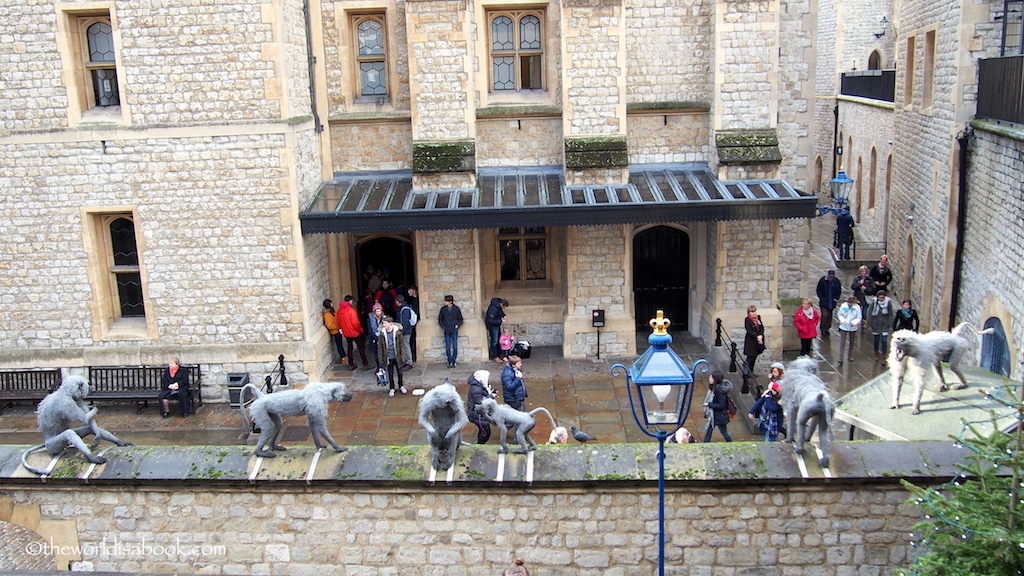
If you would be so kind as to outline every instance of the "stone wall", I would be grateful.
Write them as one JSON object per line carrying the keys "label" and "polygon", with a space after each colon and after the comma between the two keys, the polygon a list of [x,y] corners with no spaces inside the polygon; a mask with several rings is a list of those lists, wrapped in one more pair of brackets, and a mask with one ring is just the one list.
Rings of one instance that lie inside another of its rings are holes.
{"label": "stone wall", "polygon": [[[329,568],[345,575],[496,575],[519,555],[533,574],[568,576],[642,576],[657,570],[657,497],[655,489],[523,489],[456,491],[448,488],[343,491],[213,490],[197,486],[123,491],[98,488],[76,492],[72,503],[64,490],[14,489],[0,491],[0,499],[20,509],[37,508],[41,521],[73,519],[80,545],[100,552],[82,559],[97,571],[196,572],[211,574],[316,574]],[[691,574],[744,573],[799,576],[886,573],[913,560],[907,535],[920,513],[905,501],[909,494],[899,486],[791,486],[667,488],[666,495],[666,568]],[[144,543],[161,547],[196,548],[197,554],[127,554],[127,549]],[[104,537],[112,549],[102,554]]]}
{"label": "stone wall", "polygon": [[477,125],[476,151],[478,167],[514,167],[561,166],[563,162],[562,122],[560,117],[524,117],[522,118],[510,118],[478,120]]}
{"label": "stone wall", "polygon": [[412,97],[413,131],[414,140],[437,141],[474,138],[471,79],[468,64],[471,31],[465,2],[460,0],[418,0],[406,3],[406,30],[409,54],[409,80]]}
{"label": "stone wall", "polygon": [[1011,381],[1020,380],[1019,360],[1024,349],[1024,279],[1016,268],[1008,267],[1007,263],[1020,262],[1024,255],[1024,236],[1019,222],[1024,212],[1024,187],[1021,176],[1024,172],[1024,131],[1019,130],[996,133],[975,127],[976,138],[970,160],[967,198],[967,222],[985,224],[967,227],[964,239],[962,282],[960,286],[959,321],[966,321],[979,328],[991,317],[999,317],[1008,340]]}
{"label": "stone wall", "polygon": [[417,233],[419,263],[417,267],[420,304],[420,320],[417,324],[418,359],[439,362],[445,359],[444,338],[437,321],[439,309],[446,294],[451,294],[455,303],[461,310],[465,323],[459,332],[459,359],[475,360],[487,357],[487,338],[483,323],[483,316],[489,301],[484,302],[480,286],[478,254],[478,233],[473,230],[433,230]]}
{"label": "stone wall", "polygon": [[775,126],[774,113],[778,96],[777,74],[779,39],[779,4],[766,0],[748,2],[720,2],[715,5],[714,42],[716,69],[715,81],[716,117],[716,129],[748,129]]}
{"label": "stone wall", "polygon": [[[855,236],[858,242],[878,243],[886,240],[887,224],[891,221],[895,224],[908,214],[906,205],[900,206],[894,211],[890,210],[890,191],[886,186],[888,175],[888,159],[892,156],[895,165],[894,142],[896,138],[893,111],[886,103],[864,99],[850,100],[839,100],[840,118],[840,132],[848,137],[844,143],[843,166],[847,176],[856,180],[849,198],[849,206],[856,223]],[[876,157],[875,186],[873,207],[871,201],[871,153],[873,149]],[[849,136],[853,137],[853,146],[849,147]],[[835,215],[822,216],[834,221]],[[897,266],[896,271],[903,270]]]}
{"label": "stone wall", "polygon": [[628,230],[622,226],[575,226],[569,228],[567,246],[567,313],[563,352],[568,357],[590,356],[596,352],[596,332],[591,325],[591,312],[595,309],[604,309],[606,314],[606,328],[602,330],[602,352],[612,356],[624,356],[634,352],[635,330],[632,318],[632,280],[626,276],[631,256]]}
{"label": "stone wall", "polygon": [[563,131],[566,136],[621,135],[625,128],[625,86],[621,81],[626,69],[624,46],[627,33],[623,6],[618,2],[592,2],[573,0],[563,4],[561,13],[562,49],[563,66],[562,71],[564,119]]}
{"label": "stone wall", "polygon": [[[673,3],[653,2],[649,1],[625,2],[626,42],[627,59],[626,66],[626,92],[629,104],[711,100],[711,84],[713,76],[711,66],[711,7],[709,3],[695,0],[684,0]],[[701,141],[709,141],[707,135]]]}
{"label": "stone wall", "polygon": [[631,164],[698,162],[706,162],[711,153],[710,120],[707,113],[669,114],[662,115],[653,112],[648,114],[630,114],[627,122],[629,159]]}
{"label": "stone wall", "polygon": [[334,172],[346,172],[388,170],[409,170],[412,165],[412,128],[407,118],[402,120],[355,122],[333,122],[329,125],[332,145],[332,166]]}

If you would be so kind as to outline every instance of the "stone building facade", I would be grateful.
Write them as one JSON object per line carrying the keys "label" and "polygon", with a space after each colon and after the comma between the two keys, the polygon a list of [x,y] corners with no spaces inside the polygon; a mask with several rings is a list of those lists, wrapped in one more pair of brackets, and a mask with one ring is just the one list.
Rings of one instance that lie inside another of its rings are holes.
{"label": "stone building facade", "polygon": [[820,129],[819,151],[827,150],[833,141],[845,147],[845,170],[856,183],[850,206],[859,225],[859,240],[884,240],[895,274],[895,297],[911,299],[921,315],[922,330],[947,330],[961,322],[997,330],[982,341],[982,366],[1016,379],[1024,336],[1020,327],[1023,317],[1019,308],[1021,276],[1018,266],[998,266],[992,257],[1013,258],[1022,248],[1010,222],[1020,218],[1019,201],[1024,180],[1019,160],[1023,132],[1019,124],[976,118],[979,88],[979,60],[999,57],[1020,58],[1019,42],[1007,52],[1004,43],[1021,34],[1011,28],[1006,39],[1002,36],[1005,18],[1003,2],[978,4],[910,2],[896,5],[885,26],[853,17],[835,46],[819,46],[819,62],[829,61],[830,51],[843,52],[837,73],[857,69],[878,50],[881,68],[895,69],[895,88],[891,102],[839,94],[837,132]]}
{"label": "stone building facade", "polygon": [[[793,192],[809,186],[816,75],[809,63],[817,6],[809,2],[592,1],[491,3],[438,0],[246,1],[215,6],[195,1],[147,4],[81,1],[21,5],[11,0],[4,7],[19,23],[5,27],[0,59],[5,107],[0,134],[0,179],[6,186],[0,229],[8,239],[0,261],[11,272],[2,292],[9,320],[2,329],[1,368],[162,364],[170,355],[203,365],[209,399],[222,398],[227,373],[270,367],[283,353],[289,372],[320,379],[331,365],[330,339],[319,316],[323,298],[361,297],[366,265],[392,269],[396,282],[420,286],[421,318],[417,339],[421,359],[438,360],[443,348],[435,317],[443,295],[453,294],[464,313],[462,356],[477,359],[487,356],[482,313],[494,295],[511,300],[510,317],[518,336],[576,357],[597,353],[592,310],[606,310],[602,354],[634,355],[637,329],[651,312],[637,303],[641,280],[657,287],[658,275],[643,277],[633,266],[645,230],[679,239],[682,252],[655,252],[666,269],[683,269],[685,278],[661,296],[686,332],[709,339],[716,317],[737,332],[747,304],[760,306],[770,331],[782,329],[773,311],[777,299],[798,296],[806,262],[802,242],[814,199]],[[494,174],[522,183],[533,173],[549,179],[543,198],[567,198],[564,210],[532,210],[530,185],[502,191],[496,220],[426,218],[409,225],[348,228],[336,223],[369,208],[321,207],[328,187],[374,173],[408,185],[409,204],[393,213],[410,218],[421,202],[482,189]],[[306,215],[335,219],[332,230],[307,230]],[[646,189],[660,182],[667,196]]]}

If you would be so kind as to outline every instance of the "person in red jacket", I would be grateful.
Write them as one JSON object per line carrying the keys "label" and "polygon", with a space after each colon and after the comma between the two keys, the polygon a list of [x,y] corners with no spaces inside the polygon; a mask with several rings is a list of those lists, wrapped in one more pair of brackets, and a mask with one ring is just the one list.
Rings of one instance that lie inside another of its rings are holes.
{"label": "person in red jacket", "polygon": [[362,337],[363,329],[357,312],[352,305],[353,297],[347,294],[339,307],[336,316],[338,326],[347,343],[349,367],[351,371],[356,369],[353,351],[353,342],[357,346],[360,358],[365,370],[369,370],[364,341]]}
{"label": "person in red jacket", "polygon": [[817,335],[817,327],[821,317],[819,312],[814,308],[810,299],[804,298],[802,302],[802,307],[795,312],[793,324],[796,329],[801,340],[801,350],[800,355],[810,355],[812,341]]}

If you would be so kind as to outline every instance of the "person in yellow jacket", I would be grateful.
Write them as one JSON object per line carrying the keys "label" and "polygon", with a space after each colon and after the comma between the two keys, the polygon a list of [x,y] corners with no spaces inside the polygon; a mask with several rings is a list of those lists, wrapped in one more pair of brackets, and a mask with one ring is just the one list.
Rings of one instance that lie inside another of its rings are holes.
{"label": "person in yellow jacket", "polygon": [[323,302],[323,320],[325,325],[335,343],[341,362],[346,358],[346,353],[344,349],[344,340],[337,323],[335,310],[331,299],[325,299]]}

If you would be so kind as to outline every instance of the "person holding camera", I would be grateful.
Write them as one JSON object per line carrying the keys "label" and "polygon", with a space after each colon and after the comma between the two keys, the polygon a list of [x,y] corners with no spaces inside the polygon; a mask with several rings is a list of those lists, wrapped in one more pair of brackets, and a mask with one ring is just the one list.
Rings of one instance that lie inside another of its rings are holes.
{"label": "person holding camera", "polygon": [[758,418],[758,425],[767,442],[777,442],[782,418],[783,409],[779,402],[781,385],[778,381],[772,381],[767,389],[755,403],[747,417],[751,419]]}

